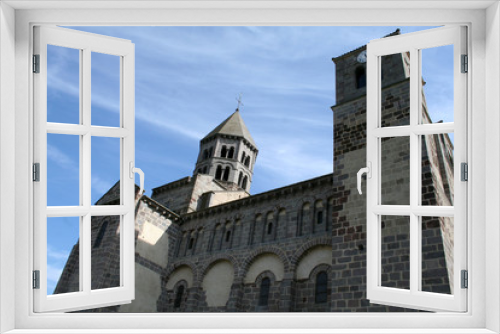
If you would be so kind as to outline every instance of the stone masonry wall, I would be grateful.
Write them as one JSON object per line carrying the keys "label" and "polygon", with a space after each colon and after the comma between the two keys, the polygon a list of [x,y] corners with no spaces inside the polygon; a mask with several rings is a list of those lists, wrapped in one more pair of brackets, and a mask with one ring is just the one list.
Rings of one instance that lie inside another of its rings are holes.
{"label": "stone masonry wall", "polygon": [[189,205],[191,201],[191,195],[195,184],[193,178],[189,177],[186,177],[179,180],[157,188],[154,188],[152,194],[152,198],[171,210],[179,214],[188,212]]}
{"label": "stone masonry wall", "polygon": [[[194,312],[243,311],[261,312],[266,311],[300,311],[307,310],[328,311],[330,303],[314,305],[314,295],[309,280],[297,282],[302,289],[299,295],[295,294],[295,271],[305,254],[319,246],[331,247],[330,227],[331,221],[327,212],[331,212],[332,192],[332,174],[322,177],[204,210],[183,216],[181,227],[183,237],[180,241],[179,252],[164,278],[164,291],[159,300],[159,312],[173,311],[176,293],[175,289],[167,289],[166,285],[175,287],[176,282],[169,282],[170,277],[180,277],[175,275],[176,269],[187,265],[195,276],[193,286],[189,287],[186,302]],[[211,307],[207,305],[203,284],[208,267],[222,260],[230,262],[234,269],[234,277],[226,306]],[[263,277],[269,277],[271,281],[268,305],[263,306],[258,304],[260,284]],[[248,282],[247,275],[250,271],[261,274],[254,280]],[[331,259],[320,263],[327,271],[330,266]],[[310,203],[306,216],[302,209],[305,203]],[[304,224],[300,234],[298,227],[306,219],[309,224]],[[316,219],[320,210],[324,218],[320,222]],[[322,203],[314,211],[315,203]],[[282,273],[278,267],[284,268]],[[295,299],[300,295],[300,301]]]}
{"label": "stone masonry wall", "polygon": [[[357,194],[356,173],[361,167],[366,165],[366,98],[361,98],[334,107],[335,124],[334,131],[334,188],[333,247],[333,262],[332,269],[334,273],[332,300],[333,308],[338,311],[412,311],[408,310],[372,304],[366,298],[366,197]],[[405,289],[409,288],[409,219],[405,217],[385,216],[381,218],[382,238],[382,285]],[[382,139],[382,204],[409,205],[409,139],[404,137]],[[439,220],[424,218],[422,223],[423,227],[423,290],[445,293],[450,293],[450,289]],[[404,125],[407,121],[409,104],[408,79],[385,88],[382,94],[382,116],[385,126]],[[430,201],[437,199],[436,193],[428,185],[433,183],[432,174],[440,172],[432,168],[429,173],[423,175],[422,197]],[[422,150],[423,165],[428,164],[428,157],[433,154],[424,144]]]}
{"label": "stone masonry wall", "polygon": [[[179,230],[176,222],[177,216],[162,205],[144,195],[138,202],[136,208],[135,230],[136,234],[135,250],[136,274],[136,297],[131,304],[113,306],[86,310],[82,312],[156,312],[156,300],[161,292],[161,276],[172,259],[175,249],[176,241],[179,237]],[[120,216],[92,217],[91,224],[91,288],[94,290],[120,286]],[[54,293],[56,294],[77,291],[79,290],[79,242],[73,248]],[[112,194],[119,193],[119,186],[115,185],[98,203],[102,205],[116,204],[118,198]]]}

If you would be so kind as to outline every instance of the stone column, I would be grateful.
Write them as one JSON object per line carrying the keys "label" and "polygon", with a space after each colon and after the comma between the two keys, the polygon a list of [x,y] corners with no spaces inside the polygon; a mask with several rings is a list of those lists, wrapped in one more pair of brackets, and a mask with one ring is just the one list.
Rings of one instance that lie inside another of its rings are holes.
{"label": "stone column", "polygon": [[292,310],[293,297],[294,285],[293,274],[291,273],[287,273],[281,283],[280,288],[280,298],[279,311],[282,312],[291,312]]}
{"label": "stone column", "polygon": [[199,306],[198,301],[200,300],[200,296],[202,288],[198,286],[194,286],[188,289],[187,288],[188,293],[188,297],[186,301],[185,313],[186,312],[195,312],[199,311]]}
{"label": "stone column", "polygon": [[226,311],[229,312],[236,312],[240,311],[240,307],[241,301],[243,297],[243,289],[244,285],[242,279],[235,279],[231,287],[231,290],[228,302],[227,301]]}

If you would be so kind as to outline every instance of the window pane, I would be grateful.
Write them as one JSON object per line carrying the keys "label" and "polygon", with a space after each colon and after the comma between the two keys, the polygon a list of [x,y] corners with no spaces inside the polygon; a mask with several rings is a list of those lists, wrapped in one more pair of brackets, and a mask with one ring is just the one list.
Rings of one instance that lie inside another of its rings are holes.
{"label": "window pane", "polygon": [[79,152],[80,142],[80,137],[75,135],[47,134],[47,206],[76,206],[80,205],[80,156]]}
{"label": "window pane", "polygon": [[121,243],[120,236],[121,216],[92,216],[91,239],[92,246],[91,261],[91,278],[92,276],[91,287],[93,290],[120,286],[120,265]]}
{"label": "window pane", "polygon": [[454,149],[453,144],[448,134],[436,134],[421,136],[422,152],[422,165],[421,180],[422,184],[421,191],[421,205],[453,206],[454,200]]}
{"label": "window pane", "polygon": [[421,123],[424,124],[431,123],[450,122],[454,122],[454,77],[453,69],[454,63],[453,52],[454,54],[453,45],[444,46],[421,50],[422,86],[423,84]]}
{"label": "window pane", "polygon": [[454,235],[454,220],[450,217],[421,217],[422,239],[422,291],[449,294],[453,294],[453,281],[454,269],[453,265]]}
{"label": "window pane", "polygon": [[408,51],[403,53],[393,54],[380,57],[381,63],[381,114],[381,127],[397,126],[410,125],[409,115],[410,109],[410,55]]}
{"label": "window pane", "polygon": [[381,261],[381,285],[385,287],[390,287],[404,289],[410,289],[410,218],[407,216],[381,216]]}
{"label": "window pane", "polygon": [[410,167],[409,163],[410,141],[409,137],[391,137],[391,138],[381,138],[381,204],[386,205],[409,205],[409,187]]}
{"label": "window pane", "polygon": [[80,50],[51,45],[47,45],[47,122],[80,124],[80,101],[79,97],[80,91]]}
{"label": "window pane", "polygon": [[92,52],[91,61],[92,66],[91,73],[92,88],[91,89],[91,121],[92,125],[120,127],[120,57],[112,55],[102,54],[103,53]]}
{"label": "window pane", "polygon": [[96,137],[92,137],[91,141],[92,177],[92,198],[91,202],[95,205],[107,205],[111,204],[120,205],[120,191],[119,187],[120,175],[120,138]]}
{"label": "window pane", "polygon": [[80,291],[79,272],[79,246],[80,224],[80,217],[49,217],[47,220],[47,295],[67,293]]}

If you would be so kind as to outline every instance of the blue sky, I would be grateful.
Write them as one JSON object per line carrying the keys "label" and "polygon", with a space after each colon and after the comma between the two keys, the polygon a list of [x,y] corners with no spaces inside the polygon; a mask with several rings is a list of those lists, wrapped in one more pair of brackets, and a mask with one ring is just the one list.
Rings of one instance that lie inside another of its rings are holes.
{"label": "blue sky", "polygon": [[[73,29],[132,40],[136,49],[136,163],[146,174],[146,194],[151,195],[151,189],[192,174],[197,157],[200,140],[235,110],[237,96],[242,92],[241,114],[259,149],[251,190],[254,194],[329,173],[333,170],[333,115],[330,107],[335,104],[335,67],[331,59],[400,28],[403,33],[426,29],[422,27],[73,27]],[[48,62],[48,121],[78,123],[78,51],[50,46]],[[48,205],[78,205],[78,139],[63,135],[49,135],[48,140]],[[113,56],[92,54],[92,124],[117,126],[119,105],[119,60]],[[424,54],[424,74],[428,104],[435,120],[449,120],[451,92],[449,82],[450,60],[428,49]],[[98,138],[92,143],[92,202],[96,201],[119,179],[119,146],[117,139]],[[69,252],[79,237],[72,218],[66,218],[65,228],[54,228],[48,239],[50,251],[48,261],[52,269],[48,292],[52,291]]]}

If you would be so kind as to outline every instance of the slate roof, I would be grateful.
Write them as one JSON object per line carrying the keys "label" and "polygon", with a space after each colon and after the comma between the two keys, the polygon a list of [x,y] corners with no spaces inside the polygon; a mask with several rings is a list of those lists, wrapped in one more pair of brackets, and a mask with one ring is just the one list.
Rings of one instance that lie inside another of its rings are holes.
{"label": "slate roof", "polygon": [[242,118],[238,109],[230,116],[218,126],[202,139],[202,141],[218,134],[232,136],[241,137],[247,140],[252,146],[257,147],[251,135]]}

